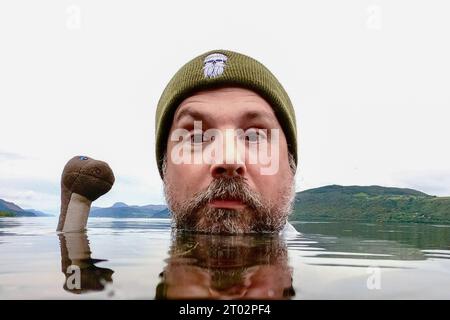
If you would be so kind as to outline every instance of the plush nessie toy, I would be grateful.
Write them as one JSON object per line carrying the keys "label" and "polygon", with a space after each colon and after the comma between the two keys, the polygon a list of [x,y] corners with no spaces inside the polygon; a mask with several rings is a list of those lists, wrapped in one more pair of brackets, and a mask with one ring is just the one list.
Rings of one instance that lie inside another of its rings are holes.
{"label": "plush nessie toy", "polygon": [[115,179],[113,172],[107,163],[84,156],[75,156],[65,165],[61,179],[61,207],[57,231],[68,232],[77,232],[84,231],[86,227],[91,205],[92,202],[108,192],[113,186]]}

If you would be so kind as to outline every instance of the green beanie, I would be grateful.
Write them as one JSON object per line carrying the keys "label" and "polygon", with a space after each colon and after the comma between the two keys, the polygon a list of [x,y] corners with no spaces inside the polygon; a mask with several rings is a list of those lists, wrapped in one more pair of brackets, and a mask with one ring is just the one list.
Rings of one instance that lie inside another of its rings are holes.
{"label": "green beanie", "polygon": [[161,177],[163,177],[162,167],[164,156],[166,152],[168,137],[175,112],[180,103],[195,92],[202,90],[227,86],[241,87],[254,91],[262,96],[272,107],[286,137],[289,151],[297,164],[297,148],[295,112],[286,91],[275,77],[264,65],[252,58],[239,53],[225,50],[213,50],[205,53],[188,62],[175,74],[166,87],[158,103],[156,114],[156,160]]}

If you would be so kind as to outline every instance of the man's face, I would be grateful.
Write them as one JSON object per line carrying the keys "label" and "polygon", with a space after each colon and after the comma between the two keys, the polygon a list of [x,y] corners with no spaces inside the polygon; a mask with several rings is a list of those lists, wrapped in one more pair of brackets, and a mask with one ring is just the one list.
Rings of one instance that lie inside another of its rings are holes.
{"label": "man's face", "polygon": [[177,228],[208,233],[231,233],[274,232],[282,229],[290,212],[294,194],[294,175],[292,169],[293,161],[288,155],[288,149],[285,136],[271,106],[258,94],[247,89],[230,87],[199,92],[185,99],[179,106],[175,113],[168,140],[166,157],[163,168],[164,172],[164,186],[166,199],[173,215],[174,223]]}

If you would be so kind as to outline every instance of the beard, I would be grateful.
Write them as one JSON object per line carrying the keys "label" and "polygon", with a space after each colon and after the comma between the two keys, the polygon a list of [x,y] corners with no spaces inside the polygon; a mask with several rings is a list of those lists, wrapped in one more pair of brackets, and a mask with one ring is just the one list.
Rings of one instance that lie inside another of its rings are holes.
{"label": "beard", "polygon": [[[262,233],[280,232],[284,226],[291,211],[295,194],[294,179],[286,184],[285,188],[279,192],[281,196],[276,203],[271,203],[263,199],[260,194],[250,188],[244,177],[238,176],[221,176],[213,180],[206,189],[198,192],[188,199],[181,202],[177,201],[174,191],[174,186],[170,184],[164,178],[164,192],[173,220],[173,226],[177,229],[204,233],[223,234]],[[208,204],[214,200],[240,200],[245,206],[241,209],[229,209],[212,207]]]}

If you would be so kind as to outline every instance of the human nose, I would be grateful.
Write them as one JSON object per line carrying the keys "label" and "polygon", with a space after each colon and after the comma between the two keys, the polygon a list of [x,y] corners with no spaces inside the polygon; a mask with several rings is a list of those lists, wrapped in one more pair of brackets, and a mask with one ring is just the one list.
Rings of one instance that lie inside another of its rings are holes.
{"label": "human nose", "polygon": [[223,149],[222,155],[215,158],[210,170],[212,176],[216,178],[220,176],[243,176],[246,174],[245,155],[245,145],[237,139],[233,129],[227,129],[224,136],[223,143]]}

